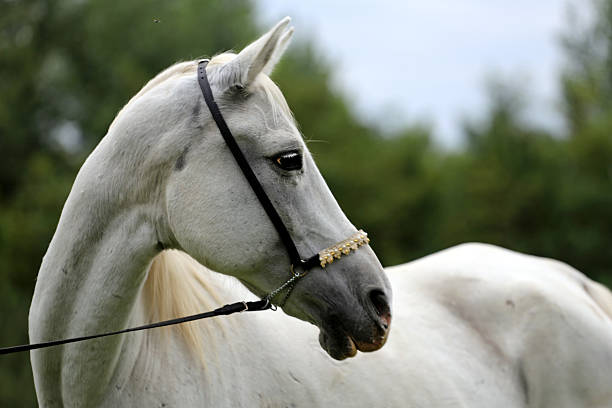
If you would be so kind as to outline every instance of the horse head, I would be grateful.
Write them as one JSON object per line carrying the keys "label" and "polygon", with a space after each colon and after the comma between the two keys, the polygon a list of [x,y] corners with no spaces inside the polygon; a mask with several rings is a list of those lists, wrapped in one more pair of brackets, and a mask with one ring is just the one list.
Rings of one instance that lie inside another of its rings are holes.
{"label": "horse head", "polygon": [[[128,106],[130,122],[119,121],[111,126],[138,127],[139,131],[158,135],[154,155],[160,158],[160,175],[158,235],[164,247],[175,247],[188,253],[202,264],[218,272],[236,277],[258,296],[265,296],[290,278],[291,261],[281,239],[221,136],[201,93],[196,73],[197,60],[179,64],[151,81]],[[357,230],[344,215],[318,170],[298,130],[283,95],[268,76],[282,55],[293,33],[287,17],[264,35],[237,54],[226,53],[213,57],[205,70],[216,103],[249,164],[280,217],[300,253],[311,255],[354,234]],[[298,281],[283,307],[286,313],[320,327],[320,344],[333,358],[340,359],[355,355],[357,350],[372,351],[383,346],[389,331],[391,290],[379,260],[369,246],[365,245],[322,268],[314,268]]]}

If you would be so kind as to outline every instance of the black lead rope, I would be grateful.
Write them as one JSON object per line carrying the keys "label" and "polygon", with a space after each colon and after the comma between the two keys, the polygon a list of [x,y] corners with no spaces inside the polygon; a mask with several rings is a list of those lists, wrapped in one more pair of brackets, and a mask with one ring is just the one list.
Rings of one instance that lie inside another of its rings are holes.
{"label": "black lead rope", "polygon": [[270,309],[272,305],[266,298],[261,300],[250,302],[239,302],[226,305],[212,311],[197,314],[193,315],[154,323],[130,328],[122,330],[92,335],[39,343],[29,344],[0,348],[0,355],[10,354],[66,344],[121,334],[155,328],[184,323],[216,316],[227,315],[239,312],[252,311],[257,311]]}

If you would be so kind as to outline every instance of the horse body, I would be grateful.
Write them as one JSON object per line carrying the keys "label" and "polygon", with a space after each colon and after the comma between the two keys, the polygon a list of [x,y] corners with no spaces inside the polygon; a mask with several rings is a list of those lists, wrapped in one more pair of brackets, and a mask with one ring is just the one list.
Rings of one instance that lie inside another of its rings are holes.
{"label": "horse body", "polygon": [[[298,282],[283,309],[285,313],[251,313],[143,333],[133,333],[31,352],[32,365],[39,404],[44,407],[79,406],[423,406],[516,407],[610,406],[611,329],[609,293],[565,266],[484,246],[462,246],[388,271],[396,293],[394,329],[386,347],[377,352],[338,362],[361,351],[375,351],[384,345],[389,330],[391,291],[389,281],[373,251],[366,246],[322,269],[312,270]],[[205,268],[234,277],[259,297],[272,291],[288,279],[290,260],[277,234],[234,161],[205,107],[195,74],[197,61],[176,64],[152,80],[127,104],[79,172],[39,272],[29,317],[30,340],[36,342],[115,330],[210,309],[253,296],[245,288]],[[238,54],[213,57],[206,70],[222,113],[300,251],[310,255],[352,234],[355,230],[331,195],[295,126],[281,93],[266,75],[283,52],[292,33],[286,19]],[[190,259],[164,248],[176,248],[194,257]]]}
{"label": "horse body", "polygon": [[[331,360],[316,342],[316,328],[279,312],[271,312],[237,315],[194,324],[203,351],[199,358],[179,330],[152,331],[132,340],[140,351],[137,361],[122,367],[109,390],[106,405],[278,407],[294,406],[481,407],[612,407],[610,380],[612,369],[612,294],[565,264],[547,259],[524,255],[485,244],[464,244],[404,265],[388,268],[387,272],[394,289],[394,327],[384,348],[372,354],[362,354],[344,361]],[[163,272],[178,280],[186,280],[204,298],[198,308],[209,309],[212,305],[252,297],[240,284],[204,268],[180,253],[163,252],[170,266]],[[157,302],[143,295],[133,323],[144,323]]]}

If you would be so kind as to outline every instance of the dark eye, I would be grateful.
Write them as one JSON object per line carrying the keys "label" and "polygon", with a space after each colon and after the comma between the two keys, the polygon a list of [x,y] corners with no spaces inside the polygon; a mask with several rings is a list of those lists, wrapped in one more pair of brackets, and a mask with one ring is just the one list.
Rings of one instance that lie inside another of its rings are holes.
{"label": "dark eye", "polygon": [[282,169],[288,171],[298,170],[302,169],[302,155],[296,151],[286,152],[281,154],[277,156],[273,159],[276,165]]}

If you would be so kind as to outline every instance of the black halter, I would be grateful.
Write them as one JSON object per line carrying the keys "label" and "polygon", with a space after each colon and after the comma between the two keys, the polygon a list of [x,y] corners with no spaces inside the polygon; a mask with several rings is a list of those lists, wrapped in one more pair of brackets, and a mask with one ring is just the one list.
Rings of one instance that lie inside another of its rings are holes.
{"label": "black halter", "polygon": [[288,282],[264,297],[271,301],[274,296],[283,289],[288,286],[290,292],[294,282],[302,276],[310,269],[319,264],[319,254],[316,254],[305,260],[301,257],[297,248],[291,237],[289,232],[268,196],[253,171],[227,125],[214,99],[206,71],[208,60],[201,60],[198,64],[198,82],[206,103],[217,126],[223,138],[266,213],[277,231],[281,240],[285,247],[290,257],[292,276]]}
{"label": "black halter", "polygon": [[198,82],[206,103],[217,126],[222,136],[240,168],[277,231],[289,255],[291,263],[295,269],[298,267],[306,270],[316,266],[319,262],[319,258],[317,254],[305,260],[302,259],[297,248],[292,239],[290,234],[282,220],[247,161],[226,123],[214,99],[213,95],[206,72],[206,67],[209,61],[207,60],[201,60],[198,65]]}
{"label": "black halter", "polygon": [[250,185],[274,226],[289,255],[291,264],[291,277],[281,285],[258,301],[248,302],[238,302],[221,307],[212,311],[116,331],[53,341],[0,348],[0,355],[43,348],[148,329],[183,323],[215,316],[232,314],[238,312],[266,310],[274,307],[273,300],[278,294],[287,289],[287,293],[279,304],[281,307],[286,302],[296,282],[315,266],[322,268],[361,246],[370,243],[366,233],[360,230],[343,241],[325,249],[306,259],[302,259],[288,230],[247,161],[226,123],[214,99],[206,72],[207,60],[201,60],[198,64],[198,82],[206,103],[221,134]]}
{"label": "black halter", "polygon": [[316,266],[323,267],[360,246],[369,242],[366,233],[360,230],[345,240],[306,259],[302,258],[288,230],[249,164],[228,127],[214,99],[206,71],[209,60],[204,59],[199,61],[197,70],[198,82],[206,103],[216,124],[222,136],[251,187],[278,233],[281,240],[288,252],[291,264],[290,268],[292,275],[285,283],[268,294],[263,298],[271,302],[276,295],[287,289],[286,297],[279,303],[280,307],[286,302],[297,280],[304,276],[309,270]]}

